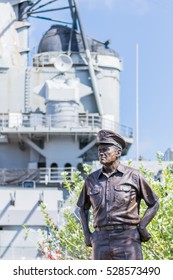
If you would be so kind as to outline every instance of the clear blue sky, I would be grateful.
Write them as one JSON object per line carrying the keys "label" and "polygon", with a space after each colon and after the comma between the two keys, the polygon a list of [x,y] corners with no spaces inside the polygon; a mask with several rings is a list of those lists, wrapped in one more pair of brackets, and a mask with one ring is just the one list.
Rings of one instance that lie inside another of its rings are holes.
{"label": "clear blue sky", "polygon": [[[110,47],[118,52],[123,61],[123,70],[120,77],[121,83],[121,101],[120,108],[121,124],[132,127],[134,131],[134,143],[129,152],[128,158],[135,159],[136,155],[136,145],[135,141],[136,133],[136,43],[139,47],[139,154],[146,160],[155,160],[157,151],[165,152],[167,148],[173,148],[173,130],[172,126],[173,98],[173,4],[173,0],[77,0],[78,5],[85,34],[104,42],[108,39],[111,39]],[[31,45],[32,47],[38,43],[38,38],[42,36],[52,23],[33,19],[34,25],[31,30],[32,34]],[[51,17],[59,19],[59,13],[52,15],[51,13]]]}

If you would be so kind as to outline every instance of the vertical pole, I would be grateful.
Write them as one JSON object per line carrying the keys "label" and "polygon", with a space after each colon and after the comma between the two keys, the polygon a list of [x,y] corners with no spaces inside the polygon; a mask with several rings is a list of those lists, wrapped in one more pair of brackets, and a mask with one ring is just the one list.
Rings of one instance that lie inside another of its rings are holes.
{"label": "vertical pole", "polygon": [[96,77],[95,72],[92,61],[92,59],[90,51],[88,44],[88,43],[84,34],[82,25],[80,17],[77,6],[75,0],[73,0],[76,12],[76,14],[78,21],[80,31],[86,56],[88,64],[88,68],[91,79],[91,82],[94,94],[95,94],[96,103],[98,108],[98,111],[100,115],[103,115],[103,111],[100,94]]}
{"label": "vertical pole", "polygon": [[139,158],[139,98],[138,85],[139,87],[138,82],[138,44],[136,44],[136,159],[138,162]]}

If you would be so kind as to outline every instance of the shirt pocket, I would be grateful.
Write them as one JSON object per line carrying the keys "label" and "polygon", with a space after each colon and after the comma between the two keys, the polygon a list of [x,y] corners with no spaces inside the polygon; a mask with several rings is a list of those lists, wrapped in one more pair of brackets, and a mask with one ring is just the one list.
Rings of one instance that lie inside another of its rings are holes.
{"label": "shirt pocket", "polygon": [[90,200],[93,208],[94,208],[100,205],[102,199],[101,198],[101,192],[100,188],[92,188],[94,189],[90,189],[89,194]]}
{"label": "shirt pocket", "polygon": [[114,206],[119,208],[122,207],[126,209],[127,209],[129,204],[131,200],[131,186],[125,185],[123,186],[114,186]]}

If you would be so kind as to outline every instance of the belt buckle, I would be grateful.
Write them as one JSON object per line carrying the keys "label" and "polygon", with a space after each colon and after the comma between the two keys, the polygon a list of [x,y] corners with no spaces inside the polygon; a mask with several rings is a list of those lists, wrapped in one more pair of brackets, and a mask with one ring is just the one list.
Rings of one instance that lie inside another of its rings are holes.
{"label": "belt buckle", "polygon": [[115,226],[115,229],[123,230],[127,227],[124,227],[127,225],[122,225],[124,224]]}
{"label": "belt buckle", "polygon": [[113,229],[124,230],[125,230],[129,229],[129,225],[125,224],[121,224],[113,226]]}

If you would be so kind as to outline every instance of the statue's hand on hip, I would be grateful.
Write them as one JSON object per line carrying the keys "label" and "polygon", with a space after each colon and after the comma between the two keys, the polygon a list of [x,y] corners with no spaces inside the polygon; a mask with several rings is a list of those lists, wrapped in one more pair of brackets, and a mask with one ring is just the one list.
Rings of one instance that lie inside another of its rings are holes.
{"label": "statue's hand on hip", "polygon": [[138,228],[138,229],[140,236],[141,241],[143,242],[147,242],[151,237],[151,235],[148,231],[146,227],[140,227],[140,224]]}

